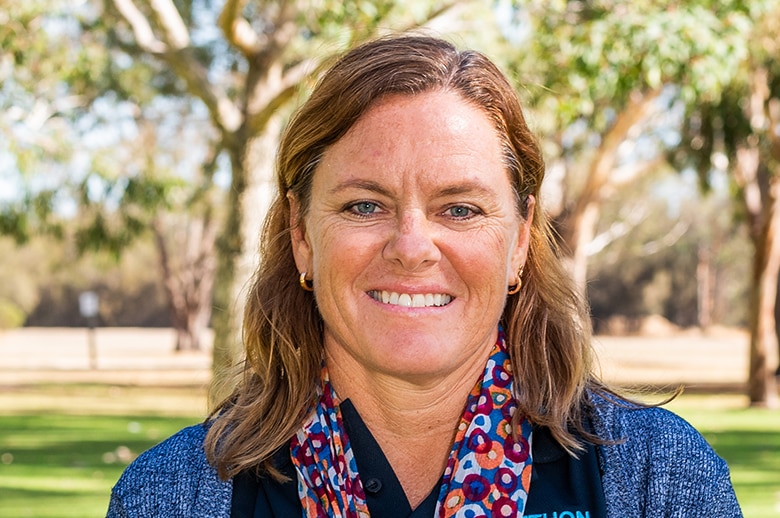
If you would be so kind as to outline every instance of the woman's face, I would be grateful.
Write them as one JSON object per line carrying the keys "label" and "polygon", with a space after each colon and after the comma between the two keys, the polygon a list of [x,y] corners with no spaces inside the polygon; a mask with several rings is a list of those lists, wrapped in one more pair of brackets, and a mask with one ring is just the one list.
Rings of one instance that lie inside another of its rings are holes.
{"label": "woman's face", "polygon": [[[483,361],[496,339],[497,325],[505,303],[507,286],[516,283],[516,273],[526,258],[530,225],[519,216],[497,133],[488,117],[454,92],[436,91],[413,96],[391,96],[370,109],[343,137],[326,151],[313,177],[311,206],[301,222],[295,198],[291,199],[294,228],[292,238],[297,267],[313,278],[317,304],[325,324],[325,347],[329,357],[345,361],[371,372],[406,377],[447,375],[471,361]],[[534,207],[530,198],[529,222]]]}

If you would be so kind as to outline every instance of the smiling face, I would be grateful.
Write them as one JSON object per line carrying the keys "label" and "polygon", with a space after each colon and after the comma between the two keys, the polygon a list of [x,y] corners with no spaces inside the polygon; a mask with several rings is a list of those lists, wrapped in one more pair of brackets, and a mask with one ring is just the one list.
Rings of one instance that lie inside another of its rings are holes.
{"label": "smiling face", "polygon": [[434,91],[414,96],[390,96],[365,113],[344,137],[327,149],[313,176],[311,202],[302,218],[296,200],[291,197],[293,247],[297,268],[313,279],[317,305],[325,324],[325,349],[329,359],[369,372],[411,379],[444,376],[474,362],[483,363],[496,339],[497,325],[505,303],[507,286],[516,283],[518,270],[526,258],[533,199],[529,198],[528,223],[520,217],[502,154],[500,139],[488,116],[453,92]]}

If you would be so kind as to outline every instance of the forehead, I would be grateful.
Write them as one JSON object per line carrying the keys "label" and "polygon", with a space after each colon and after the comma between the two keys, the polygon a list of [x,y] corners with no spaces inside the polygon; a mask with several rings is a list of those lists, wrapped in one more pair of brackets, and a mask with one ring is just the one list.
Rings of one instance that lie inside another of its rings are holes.
{"label": "forehead", "polygon": [[362,166],[375,173],[406,170],[421,173],[443,172],[449,170],[475,173],[499,169],[506,173],[502,157],[502,146],[496,129],[485,112],[453,91],[432,91],[412,96],[394,95],[384,98],[365,113],[342,138],[325,151],[319,169],[339,172],[360,170]]}
{"label": "forehead", "polygon": [[489,118],[482,108],[464,98],[457,92],[450,90],[433,90],[414,95],[392,94],[381,98],[360,117],[341,140],[359,137],[362,132],[379,129],[392,130],[402,128],[407,131],[396,135],[400,138],[411,129],[416,129],[415,133],[428,135],[428,140],[465,136],[469,133],[485,132],[478,136],[483,139],[489,136],[499,138]]}

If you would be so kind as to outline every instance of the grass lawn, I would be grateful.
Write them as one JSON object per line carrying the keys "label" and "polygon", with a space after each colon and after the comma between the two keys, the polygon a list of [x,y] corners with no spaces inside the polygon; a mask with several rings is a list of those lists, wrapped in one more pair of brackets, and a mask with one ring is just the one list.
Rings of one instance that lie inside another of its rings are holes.
{"label": "grass lawn", "polygon": [[[63,518],[73,517],[86,518],[104,516],[111,487],[131,458],[183,427],[203,419],[204,390],[176,388],[121,388],[98,385],[71,386],[32,387],[0,392],[0,516],[16,517]],[[729,462],[735,487],[746,518],[780,517],[780,412],[744,409],[744,399],[734,396],[682,396],[668,406],[701,430],[719,454]]]}
{"label": "grass lawn", "polygon": [[45,415],[28,415],[0,416],[0,461],[4,464],[0,470],[0,515],[11,517],[92,517],[105,516],[110,489],[129,459],[192,421],[181,417],[117,416],[80,416],[49,414]]}
{"label": "grass lawn", "polygon": [[137,455],[183,427],[202,420],[205,392],[201,390],[181,389],[124,388],[100,386],[61,386],[27,387],[0,394],[0,517],[85,518],[105,516],[111,488],[129,461]]}

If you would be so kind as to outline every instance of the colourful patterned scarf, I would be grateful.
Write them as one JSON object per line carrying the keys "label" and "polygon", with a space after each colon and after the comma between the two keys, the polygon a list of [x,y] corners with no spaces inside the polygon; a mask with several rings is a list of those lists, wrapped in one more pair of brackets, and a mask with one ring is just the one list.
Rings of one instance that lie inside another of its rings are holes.
{"label": "colourful patterned scarf", "polygon": [[[489,357],[483,378],[477,382],[469,395],[444,474],[435,517],[522,517],[530,486],[531,470],[531,425],[523,418],[517,439],[512,436],[511,420],[516,408],[512,393],[511,365],[505,348],[503,331],[499,331],[499,338]],[[327,370],[323,368],[321,394],[309,420],[291,441],[291,453],[298,477],[298,490],[305,517],[354,518],[369,517],[364,490],[358,475],[354,455],[344,429],[338,400],[328,378]]]}

